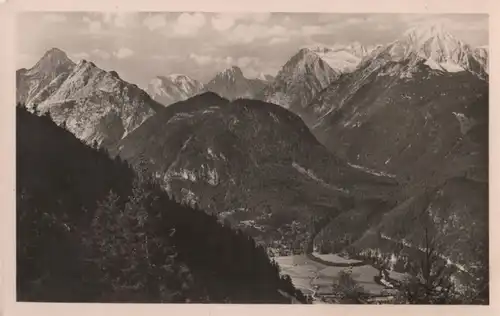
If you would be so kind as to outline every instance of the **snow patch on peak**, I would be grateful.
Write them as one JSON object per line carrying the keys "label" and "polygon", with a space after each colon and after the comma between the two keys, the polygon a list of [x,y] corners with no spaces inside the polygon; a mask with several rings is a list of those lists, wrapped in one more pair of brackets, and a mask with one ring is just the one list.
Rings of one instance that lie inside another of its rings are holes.
{"label": "snow patch on peak", "polygon": [[[380,60],[385,62],[389,61],[402,62],[409,62],[410,68],[416,64],[421,60],[432,69],[448,72],[454,72],[469,71],[475,74],[482,79],[487,78],[488,68],[488,59],[486,50],[475,49],[454,36],[449,32],[440,24],[422,24],[404,32],[404,36],[387,45],[375,50],[369,57],[362,61],[363,65],[371,64],[374,61]],[[402,75],[404,77],[412,76],[410,71]]]}
{"label": "snow patch on peak", "polygon": [[361,60],[365,57],[370,53],[372,48],[368,49],[358,42],[355,42],[347,44],[337,44],[331,47],[319,46],[312,46],[308,48],[317,55],[329,65],[333,69],[342,72],[351,72],[360,64]]}

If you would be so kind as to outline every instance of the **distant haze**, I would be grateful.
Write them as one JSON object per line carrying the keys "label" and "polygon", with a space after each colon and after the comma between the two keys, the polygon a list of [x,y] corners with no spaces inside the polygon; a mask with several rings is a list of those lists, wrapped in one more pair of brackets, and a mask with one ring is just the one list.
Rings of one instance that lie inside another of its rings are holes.
{"label": "distant haze", "polygon": [[386,44],[398,38],[410,27],[424,23],[437,23],[443,25],[450,33],[473,46],[488,46],[488,16],[483,14],[424,15],[420,14],[358,14],[264,13],[247,14],[229,13],[119,13],[31,13],[20,14],[18,21],[18,68],[31,68],[47,49],[54,47],[62,49],[76,62],[81,59],[93,60],[102,69],[117,71],[124,79],[144,87],[154,76],[181,73],[205,83],[218,72],[233,65],[239,66],[247,77],[256,77],[261,73],[275,75],[282,65],[301,47],[308,45],[332,46],[356,41],[364,45]]}

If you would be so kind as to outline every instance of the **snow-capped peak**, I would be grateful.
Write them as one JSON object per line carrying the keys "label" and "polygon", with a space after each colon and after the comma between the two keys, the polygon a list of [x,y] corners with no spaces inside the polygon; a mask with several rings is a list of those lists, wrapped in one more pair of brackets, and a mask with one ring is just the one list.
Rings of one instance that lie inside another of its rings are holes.
{"label": "snow-capped peak", "polygon": [[437,62],[443,62],[452,61],[458,64],[471,52],[470,46],[464,43],[445,30],[443,26],[439,24],[425,24],[411,28],[405,32],[402,38],[393,43],[390,47],[389,52],[391,56],[400,59],[406,59],[412,54],[424,58],[431,58]]}
{"label": "snow-capped peak", "polygon": [[436,37],[445,40],[447,39],[452,41],[456,39],[446,30],[442,24],[423,24],[414,27],[406,31],[404,34],[408,39],[416,45],[422,45],[428,40]]}
{"label": "snow-capped peak", "polygon": [[486,50],[475,49],[454,36],[449,32],[440,24],[423,24],[412,28],[404,32],[403,36],[393,42],[374,50],[362,61],[361,66],[366,65],[372,65],[376,66],[386,63],[383,61],[410,62],[409,65],[415,65],[416,62],[423,61],[429,68],[447,72],[456,72],[469,71],[475,74],[482,79],[487,79],[488,75],[488,59]]}
{"label": "snow-capped peak", "polygon": [[369,60],[381,58],[399,62],[405,61],[427,60],[426,64],[432,68],[451,72],[470,71],[476,74],[481,78],[486,78],[487,74],[487,61],[478,57],[479,54],[469,45],[457,38],[449,32],[440,24],[422,24],[406,31],[401,38],[376,51]]}
{"label": "snow-capped peak", "polygon": [[158,76],[151,80],[146,90],[153,99],[165,105],[165,106],[178,101],[184,100],[200,92],[203,88],[203,84],[196,80],[189,77],[189,76],[182,74],[172,74],[165,76]]}

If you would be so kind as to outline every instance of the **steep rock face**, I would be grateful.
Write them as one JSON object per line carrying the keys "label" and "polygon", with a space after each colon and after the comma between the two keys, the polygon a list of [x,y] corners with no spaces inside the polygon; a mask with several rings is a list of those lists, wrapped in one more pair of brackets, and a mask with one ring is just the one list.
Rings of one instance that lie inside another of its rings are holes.
{"label": "steep rock face", "polygon": [[82,59],[76,66],[63,51],[55,48],[46,52],[37,64],[29,70],[21,69],[16,72],[17,80],[17,92],[18,102],[23,104],[29,109],[36,107],[41,114],[48,113],[57,124],[63,125],[80,139],[89,144],[96,143],[101,146],[109,146],[114,143],[133,130],[162,106],[150,98],[148,94],[135,85],[123,81],[115,71],[108,72],[101,69],[91,62]]}
{"label": "steep rock face", "polygon": [[208,91],[216,93],[221,96],[230,100],[233,100],[239,98],[253,98],[265,88],[266,82],[259,79],[249,79],[245,77],[239,67],[234,66],[219,73],[205,85],[204,91]]}
{"label": "steep rock face", "polygon": [[310,102],[317,93],[325,88],[340,75],[340,72],[334,70],[314,52],[307,48],[303,48],[287,62],[279,72],[272,84],[263,91],[262,98],[266,101],[280,105],[299,114],[306,105]]}
{"label": "steep rock face", "polygon": [[36,102],[41,102],[47,95],[47,87],[50,86],[49,91],[53,92],[60,85],[73,69],[75,65],[64,52],[56,48],[52,48],[44,54],[44,55],[31,69],[21,69],[16,72],[16,101],[25,104],[30,107]]}
{"label": "steep rock face", "polygon": [[479,47],[474,50],[475,58],[477,60],[482,64],[487,74],[488,73],[489,75],[489,47],[487,46],[481,46],[483,47]]}
{"label": "steep rock face", "polygon": [[[313,216],[327,216],[343,211],[346,201],[369,200],[379,200],[391,203],[398,189],[391,178],[351,167],[332,155],[317,141],[304,124],[296,115],[276,105],[253,100],[242,99],[232,102],[210,93],[205,93],[163,109],[122,140],[111,152],[133,163],[137,163],[142,160],[147,162],[168,191],[185,202],[198,204],[209,211],[224,210],[237,222],[253,219],[259,226],[258,236],[276,235],[276,228],[296,220],[303,224]],[[284,236],[273,236],[278,239]]]}
{"label": "steep rock face", "polygon": [[203,90],[203,84],[185,75],[177,74],[166,76],[159,76],[151,80],[146,91],[152,98],[154,100],[166,106],[179,101],[185,100],[197,94]]}
{"label": "steep rock face", "polygon": [[141,89],[120,79],[116,72],[107,72],[97,67],[93,63],[83,60],[76,66],[71,74],[60,84],[59,88],[42,102],[38,104],[38,108],[43,113],[48,111],[56,123],[65,124],[66,128],[86,143],[96,142],[100,145],[107,146],[117,141],[140,125],[147,117],[151,116],[160,105],[154,101]]}

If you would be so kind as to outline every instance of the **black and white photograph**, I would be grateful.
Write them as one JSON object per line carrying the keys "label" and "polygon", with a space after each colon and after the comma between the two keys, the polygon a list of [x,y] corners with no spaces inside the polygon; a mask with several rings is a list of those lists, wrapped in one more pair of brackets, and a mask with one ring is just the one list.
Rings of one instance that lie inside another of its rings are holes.
{"label": "black and white photograph", "polygon": [[249,304],[490,305],[489,200],[489,15],[472,13],[396,13],[140,11],[24,11],[15,15],[15,105],[15,179],[15,298],[17,302],[75,303]]}

